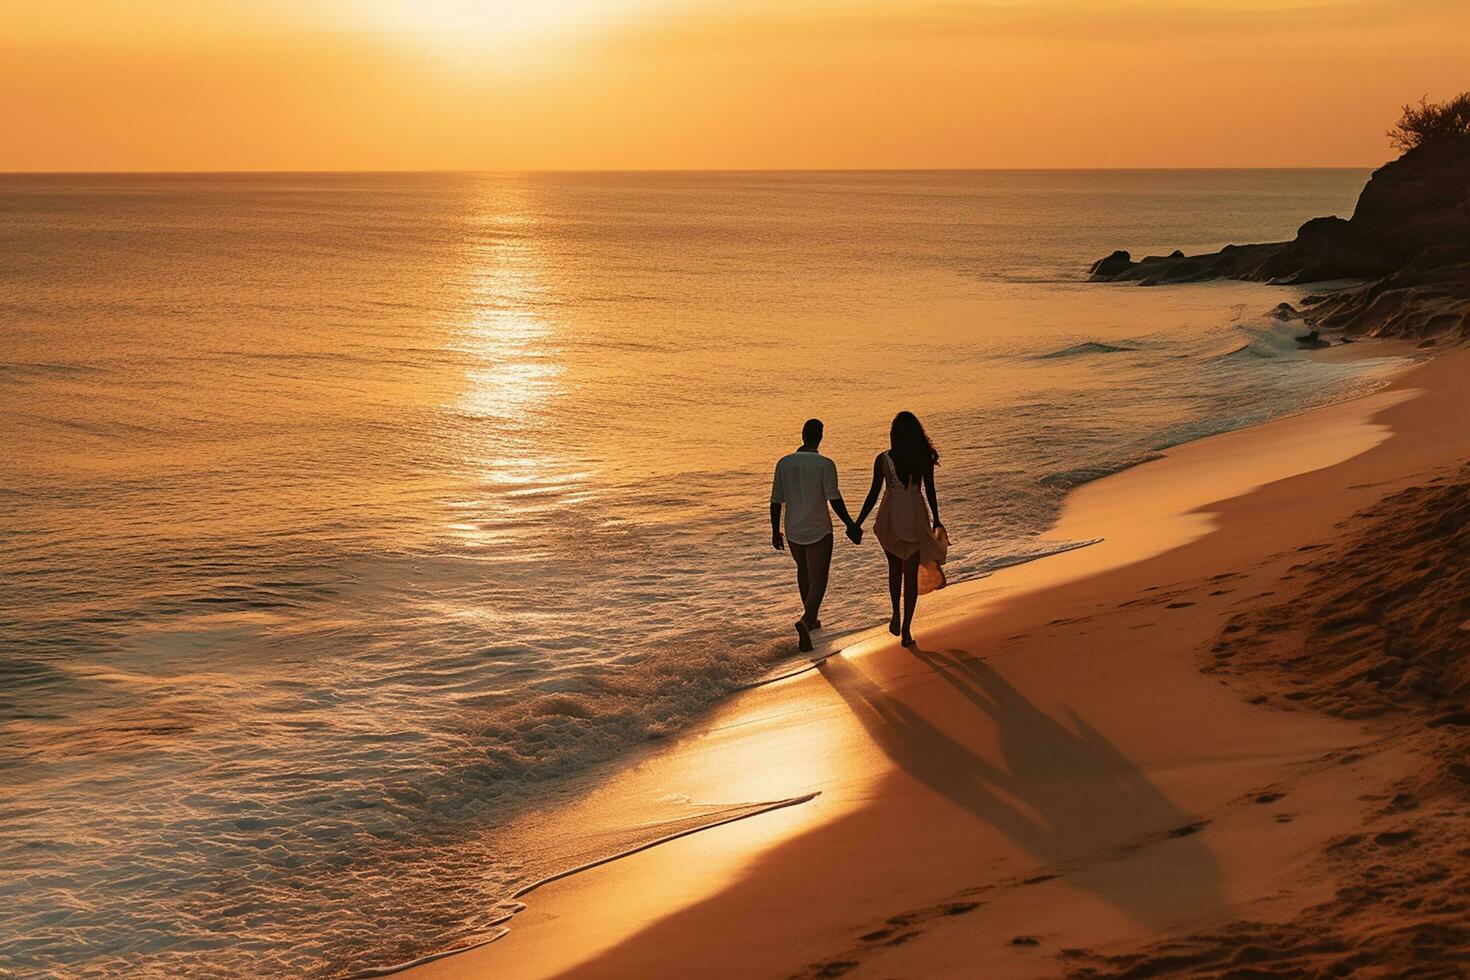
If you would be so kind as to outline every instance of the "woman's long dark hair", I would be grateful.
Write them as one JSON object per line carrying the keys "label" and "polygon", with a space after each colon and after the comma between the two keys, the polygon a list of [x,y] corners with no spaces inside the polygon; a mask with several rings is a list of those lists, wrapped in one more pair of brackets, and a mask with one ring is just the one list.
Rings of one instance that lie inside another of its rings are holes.
{"label": "woman's long dark hair", "polygon": [[915,415],[907,411],[901,411],[894,417],[890,432],[890,453],[899,479],[907,486],[912,486],[930,474],[938,463],[939,454],[928,437],[921,423]]}

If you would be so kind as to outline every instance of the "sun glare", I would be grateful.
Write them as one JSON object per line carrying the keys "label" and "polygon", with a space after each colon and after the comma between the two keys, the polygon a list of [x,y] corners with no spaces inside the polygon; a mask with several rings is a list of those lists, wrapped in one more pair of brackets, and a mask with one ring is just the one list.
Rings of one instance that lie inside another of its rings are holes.
{"label": "sun glare", "polygon": [[476,41],[515,41],[550,35],[566,35],[607,23],[626,13],[634,4],[621,0],[384,0],[380,15],[383,28],[396,31],[412,31],[453,36]]}

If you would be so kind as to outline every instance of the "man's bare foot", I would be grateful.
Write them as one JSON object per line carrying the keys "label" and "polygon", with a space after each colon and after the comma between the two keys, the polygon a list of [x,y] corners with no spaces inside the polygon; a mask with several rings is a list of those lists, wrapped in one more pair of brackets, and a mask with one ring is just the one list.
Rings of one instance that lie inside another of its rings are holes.
{"label": "man's bare foot", "polygon": [[890,633],[896,636],[900,635],[900,618],[898,613],[894,613],[892,617],[888,628]]}
{"label": "man's bare foot", "polygon": [[813,648],[810,634],[810,630],[803,619],[800,619],[796,622],[795,627],[799,637],[799,649],[803,652],[810,652]]}

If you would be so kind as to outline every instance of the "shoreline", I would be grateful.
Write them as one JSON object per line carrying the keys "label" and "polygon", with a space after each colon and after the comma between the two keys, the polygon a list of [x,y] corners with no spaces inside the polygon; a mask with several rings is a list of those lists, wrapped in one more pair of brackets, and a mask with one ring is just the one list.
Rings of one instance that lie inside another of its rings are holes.
{"label": "shoreline", "polygon": [[[617,976],[725,955],[766,918],[757,908],[809,907],[813,893],[840,882],[817,917],[780,930],[759,956],[740,953],[730,972],[792,973],[834,951],[853,948],[851,929],[907,916],[898,933],[858,943],[852,959],[828,959],[845,974],[877,959],[940,972],[949,942],[927,937],[979,907],[914,918],[913,908],[968,905],[967,888],[990,906],[1033,890],[1093,927],[1086,946],[1175,934],[1187,923],[1154,921],[1158,910],[1079,900],[1078,882],[1145,859],[1097,858],[1095,852],[1148,838],[1129,854],[1192,847],[1194,864],[1214,867],[1204,924],[1261,898],[1217,866],[1210,815],[1229,805],[1201,789],[1201,772],[1219,783],[1221,748],[1249,750],[1247,790],[1311,769],[1313,761],[1362,741],[1331,719],[1242,718],[1260,711],[1204,677],[1193,660],[1156,648],[1144,659],[1175,672],[1186,714],[1232,720],[1214,731],[1218,744],[1196,756],[1138,759],[1138,719],[1083,724],[1075,707],[1101,708],[1118,680],[1105,670],[1092,689],[1063,684],[1072,725],[1059,720],[1057,690],[1016,707],[1027,726],[1054,736],[1111,798],[1121,771],[1130,779],[1128,797],[1157,804],[1149,813],[1078,822],[1056,794],[1028,797],[1067,773],[1019,773],[1010,752],[1027,753],[1028,739],[1008,747],[1006,733],[976,731],[975,707],[998,709],[1031,685],[1035,659],[1071,667],[1094,618],[1127,619],[1130,604],[1159,616],[1139,575],[1176,580],[1214,570],[1216,580],[1245,574],[1264,539],[1261,508],[1293,481],[1328,483],[1387,445],[1414,443],[1388,482],[1400,481],[1469,447],[1407,438],[1425,401],[1456,398],[1439,376],[1459,371],[1464,358],[1453,352],[1414,367],[1379,393],[1174,447],[1160,459],[1076,488],[1052,534],[1074,526],[1105,542],[999,571],[925,599],[916,657],[885,637],[861,637],[824,664],[730,698],[695,730],[607,783],[593,800],[552,821],[575,827],[578,813],[673,789],[689,800],[788,799],[818,792],[812,802],[701,832],[549,885],[495,944],[414,967],[413,976]],[[903,828],[919,812],[931,817],[938,837],[989,832],[982,875],[966,860],[968,885],[931,860],[879,863],[889,888],[876,894],[863,874],[811,875],[819,866],[833,872],[834,852],[868,853],[904,836]],[[1034,954],[1051,941],[1016,933],[989,955],[990,968],[1012,976],[1042,964]],[[1295,827],[1313,827],[1318,845],[1352,807],[1310,771],[1299,779],[1334,804]],[[1166,603],[1177,629],[1206,638],[1212,623],[1198,600]],[[1323,497],[1306,525],[1330,531],[1326,513],[1373,498],[1350,485]],[[1381,752],[1356,780],[1385,782],[1402,773],[1407,761]],[[1274,729],[1266,743],[1293,744],[1295,752],[1266,754],[1260,736],[1233,733],[1253,725]],[[1039,619],[1038,600],[1052,611],[1113,607],[1113,613]],[[1036,823],[1067,828],[1037,849]],[[1113,639],[1155,623],[1102,628]],[[1233,484],[1220,484],[1222,459],[1230,459]],[[1267,854],[1252,866],[1258,876],[1280,855]],[[1410,382],[1433,374],[1436,384],[1415,390]],[[953,653],[962,646],[984,647],[984,655]],[[756,907],[731,896],[760,893]]]}

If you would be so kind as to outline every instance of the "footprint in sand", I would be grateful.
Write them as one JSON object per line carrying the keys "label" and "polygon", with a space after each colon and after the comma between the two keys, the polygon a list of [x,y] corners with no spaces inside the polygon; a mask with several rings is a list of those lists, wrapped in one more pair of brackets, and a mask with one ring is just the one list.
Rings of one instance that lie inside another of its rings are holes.
{"label": "footprint in sand", "polygon": [[1171,838],[1178,838],[1188,836],[1193,834],[1204,828],[1210,822],[1206,820],[1182,826],[1168,831],[1167,836]]}

